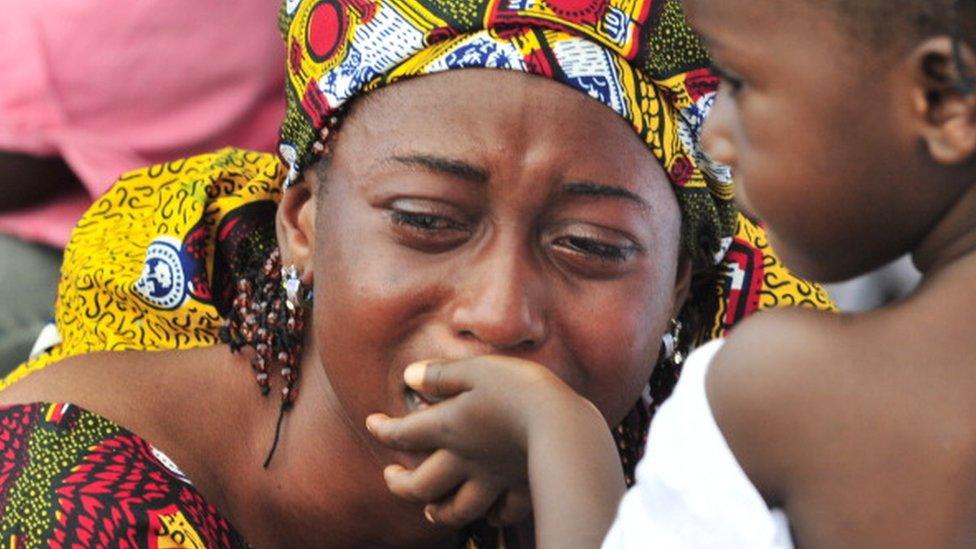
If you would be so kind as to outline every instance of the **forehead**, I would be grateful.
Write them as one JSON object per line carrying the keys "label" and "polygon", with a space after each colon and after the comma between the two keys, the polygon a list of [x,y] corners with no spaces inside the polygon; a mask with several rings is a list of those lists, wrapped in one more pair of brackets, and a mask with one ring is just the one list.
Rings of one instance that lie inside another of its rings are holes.
{"label": "forehead", "polygon": [[503,70],[469,69],[425,76],[397,83],[364,96],[344,124],[340,140],[367,140],[370,146],[363,154],[373,156],[402,152],[406,146],[457,158],[487,162],[530,162],[555,164],[603,174],[603,179],[625,179],[646,178],[654,171],[653,177],[667,180],[662,168],[629,123],[603,104],[574,89],[542,77]]}
{"label": "forehead", "polygon": [[[728,44],[738,49],[764,49],[766,43],[776,41],[793,44],[810,45],[809,41],[815,38],[837,39],[843,36],[836,15],[820,0],[684,0],[685,11],[690,25],[706,39],[710,48],[714,49]],[[773,53],[766,49],[767,54]]]}
{"label": "forehead", "polygon": [[825,88],[854,90],[851,86],[868,79],[868,73],[883,68],[870,63],[872,56],[861,47],[854,47],[849,29],[832,9],[814,0],[777,0],[773,3],[762,0],[685,0],[689,24],[702,38],[712,57],[719,66],[747,79],[756,89],[767,89],[773,84],[800,94]]}
{"label": "forehead", "polygon": [[417,77],[390,85],[370,93],[359,112],[352,117],[368,117],[370,124],[393,125],[412,122],[419,119],[434,125],[456,125],[461,131],[470,127],[466,122],[493,122],[497,125],[507,126],[526,125],[531,121],[534,127],[545,129],[539,122],[550,117],[565,118],[568,113],[580,121],[567,129],[585,126],[604,128],[612,127],[623,135],[634,133],[626,122],[607,107],[582,93],[542,77],[513,71],[476,68],[450,71]]}

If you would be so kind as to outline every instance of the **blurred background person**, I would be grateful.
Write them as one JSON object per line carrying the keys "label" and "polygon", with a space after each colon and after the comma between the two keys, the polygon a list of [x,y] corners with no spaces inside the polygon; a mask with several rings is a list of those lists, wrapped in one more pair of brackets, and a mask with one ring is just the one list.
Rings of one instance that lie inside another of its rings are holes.
{"label": "blurred background person", "polygon": [[53,0],[41,3],[0,0],[4,15],[0,22],[0,304],[0,375],[24,360],[52,312],[62,253],[72,229],[82,213],[126,171],[193,153],[232,146],[272,152],[284,111],[283,47],[273,19],[280,3],[266,0],[213,1],[177,0],[162,3]]}

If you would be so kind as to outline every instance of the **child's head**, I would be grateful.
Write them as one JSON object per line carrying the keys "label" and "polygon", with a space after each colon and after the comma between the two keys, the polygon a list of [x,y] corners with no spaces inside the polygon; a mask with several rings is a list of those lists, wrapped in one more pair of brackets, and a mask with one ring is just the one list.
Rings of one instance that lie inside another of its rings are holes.
{"label": "child's head", "polygon": [[950,0],[684,0],[691,24],[702,34],[718,69],[726,74],[721,95],[706,125],[706,144],[717,160],[733,165],[743,206],[768,224],[773,244],[799,273],[823,280],[837,280],[865,272],[922,245],[963,193],[972,192],[976,178],[976,96],[963,84],[976,70],[971,38],[975,24],[960,25],[960,21],[976,21],[976,0],[962,0],[959,14]]}

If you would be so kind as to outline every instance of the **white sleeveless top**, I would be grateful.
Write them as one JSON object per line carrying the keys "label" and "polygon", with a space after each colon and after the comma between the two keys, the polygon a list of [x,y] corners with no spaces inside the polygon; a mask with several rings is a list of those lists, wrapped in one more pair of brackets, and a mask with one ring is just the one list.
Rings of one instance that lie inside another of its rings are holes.
{"label": "white sleeveless top", "polygon": [[787,518],[781,510],[770,510],[737,461],[714,419],[705,391],[705,378],[709,364],[724,342],[718,339],[692,353],[685,364],[681,378],[671,398],[663,404],[652,423],[645,456],[636,468],[636,485],[628,491],[623,499],[613,526],[603,544],[604,549],[648,547],[675,549],[793,549]]}

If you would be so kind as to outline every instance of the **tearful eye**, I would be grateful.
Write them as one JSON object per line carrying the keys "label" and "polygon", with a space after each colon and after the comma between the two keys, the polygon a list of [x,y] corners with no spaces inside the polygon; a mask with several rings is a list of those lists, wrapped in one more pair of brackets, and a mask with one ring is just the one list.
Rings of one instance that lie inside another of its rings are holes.
{"label": "tearful eye", "polygon": [[556,222],[545,230],[544,237],[549,255],[566,273],[582,279],[603,280],[616,279],[635,271],[640,265],[639,257],[645,249],[638,238],[625,228],[627,223],[620,222],[611,227],[590,221],[569,219],[561,222]]}
{"label": "tearful eye", "polygon": [[590,255],[599,260],[606,261],[622,262],[632,257],[636,250],[632,247],[626,247],[609,244],[590,239],[577,237],[565,237],[556,240],[555,244],[563,247],[574,252]]}
{"label": "tearful eye", "polygon": [[636,267],[635,256],[641,249],[637,244],[628,239],[610,237],[600,238],[566,235],[550,241],[554,257],[569,271],[585,279],[613,279],[624,275]]}
{"label": "tearful eye", "polygon": [[458,230],[464,229],[462,225],[447,218],[431,214],[417,213],[396,210],[392,212],[392,216],[395,223],[426,231],[449,230],[453,229]]}
{"label": "tearful eye", "polygon": [[390,214],[390,219],[392,223],[392,232],[396,240],[403,245],[427,253],[440,253],[458,246],[469,238],[471,231],[469,223],[449,215],[443,215],[426,211],[413,211],[402,209],[391,209]]}

